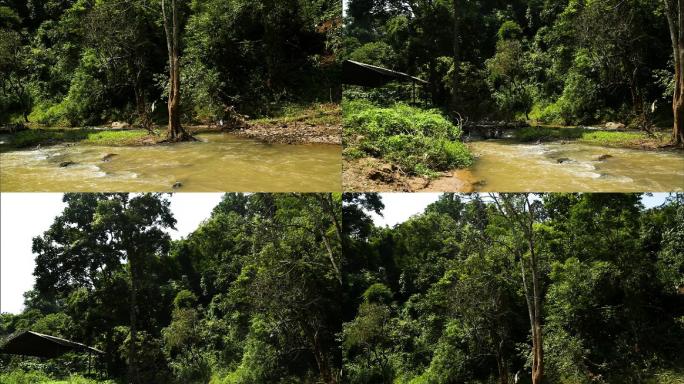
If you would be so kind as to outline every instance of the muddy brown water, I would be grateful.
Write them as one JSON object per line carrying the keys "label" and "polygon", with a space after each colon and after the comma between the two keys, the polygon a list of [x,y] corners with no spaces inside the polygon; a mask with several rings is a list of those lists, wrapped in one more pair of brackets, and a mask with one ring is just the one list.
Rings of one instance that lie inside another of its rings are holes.
{"label": "muddy brown water", "polygon": [[[174,191],[174,183],[182,184],[176,191],[204,192],[209,191],[280,192],[341,191],[341,147],[333,145],[303,145],[269,144],[228,134],[204,134],[197,136],[203,141],[199,142],[139,147],[116,147],[85,145],[61,145],[0,153],[0,190],[4,192],[21,191],[59,192],[64,191],[127,191],[134,192],[157,191]],[[74,164],[62,167],[67,161]],[[108,154],[116,154],[104,160]]]}
{"label": "muddy brown water", "polygon": [[[475,180],[481,181],[474,187],[478,191],[513,192],[531,191],[548,192],[669,192],[684,191],[684,152],[652,151],[605,147],[575,143],[564,143],[521,144],[503,140],[488,140],[469,143],[471,150],[477,157],[475,164],[470,170]],[[599,162],[600,156],[607,157]]]}

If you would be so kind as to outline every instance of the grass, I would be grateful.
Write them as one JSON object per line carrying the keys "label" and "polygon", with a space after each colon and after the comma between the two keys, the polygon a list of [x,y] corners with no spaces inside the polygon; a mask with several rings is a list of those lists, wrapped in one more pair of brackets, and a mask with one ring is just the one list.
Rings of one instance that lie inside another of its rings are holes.
{"label": "grass", "polygon": [[661,371],[655,374],[652,379],[648,379],[645,383],[652,384],[684,384],[684,371],[665,370],[667,371]]}
{"label": "grass", "polygon": [[398,165],[408,174],[435,176],[437,172],[470,166],[473,162],[473,158],[467,147],[460,141],[461,129],[450,122],[438,111],[421,109],[402,104],[396,104],[390,107],[380,107],[364,100],[347,100],[344,105],[343,113],[345,146],[344,155],[348,158],[373,157],[380,158]]}
{"label": "grass", "polygon": [[656,133],[653,137],[644,132],[616,132],[594,131],[592,132],[584,132],[579,141],[585,143],[605,146],[628,147],[637,147],[643,145],[651,145],[658,146],[666,144],[669,139],[669,135],[665,135]]}
{"label": "grass", "polygon": [[582,137],[584,130],[583,128],[571,127],[542,127],[539,126],[535,127],[526,127],[515,131],[514,136],[517,140],[524,142],[529,142],[541,140],[545,141],[548,140],[578,139]]}
{"label": "grass", "polygon": [[18,132],[7,137],[8,141],[6,145],[11,148],[24,148],[39,145],[48,145],[66,142],[78,142],[84,144],[113,146],[122,145],[131,145],[138,144],[141,140],[149,135],[147,131],[143,130],[127,130],[105,131],[97,131],[90,128],[75,128],[73,129],[31,129]]}
{"label": "grass", "polygon": [[23,370],[14,370],[8,373],[0,373],[0,383],[7,384],[86,384],[93,384],[98,383],[115,384],[115,382],[111,380],[97,380],[91,379],[78,375],[72,375],[68,378],[56,379],[52,378],[43,372],[35,371],[24,372]]}
{"label": "grass", "polygon": [[316,103],[308,105],[290,104],[283,107],[273,116],[251,120],[258,124],[287,124],[300,122],[315,125],[332,125],[341,124],[340,113],[340,108],[339,104],[329,104]]}
{"label": "grass", "polygon": [[642,148],[644,147],[655,148],[665,145],[669,139],[669,134],[657,133],[650,135],[645,132],[598,131],[579,127],[541,127],[528,127],[515,131],[514,138],[522,142],[565,140],[574,140],[580,143],[587,144],[611,147]]}

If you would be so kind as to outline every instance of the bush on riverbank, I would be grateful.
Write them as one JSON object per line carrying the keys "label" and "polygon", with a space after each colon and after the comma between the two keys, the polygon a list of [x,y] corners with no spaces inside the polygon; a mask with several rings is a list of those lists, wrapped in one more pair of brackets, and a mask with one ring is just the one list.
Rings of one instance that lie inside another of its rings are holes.
{"label": "bush on riverbank", "polygon": [[436,110],[424,110],[403,104],[396,104],[390,107],[382,108],[364,100],[349,100],[344,103],[343,111],[345,140],[345,157],[356,158],[368,156],[382,158],[396,164],[409,174],[432,175],[439,171],[470,166],[474,160],[466,146],[459,141],[462,131],[450,122]]}

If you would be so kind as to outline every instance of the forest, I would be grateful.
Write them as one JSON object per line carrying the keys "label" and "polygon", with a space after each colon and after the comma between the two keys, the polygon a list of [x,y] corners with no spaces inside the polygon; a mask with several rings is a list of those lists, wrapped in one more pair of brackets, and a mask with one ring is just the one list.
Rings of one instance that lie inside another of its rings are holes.
{"label": "forest", "polygon": [[[467,195],[445,194],[419,214],[393,227],[376,227],[368,212],[380,213],[383,205],[377,194],[345,195],[344,216],[348,244],[345,248],[346,285],[342,341],[345,383],[680,383],[684,377],[682,354],[684,347],[684,202],[682,194],[672,195],[661,205],[646,210],[638,194],[515,194]],[[407,204],[417,194],[405,195]]]}
{"label": "forest", "polygon": [[112,121],[120,121],[144,127],[152,123],[165,123],[168,118],[163,104],[175,104],[178,118],[185,122],[229,120],[235,113],[255,117],[274,114],[288,104],[339,101],[339,84],[334,53],[340,40],[336,21],[341,13],[341,2],[328,0],[246,1],[116,0],[6,0],[0,7],[0,122],[32,123],[50,126],[90,126]]}
{"label": "forest", "polygon": [[327,383],[473,383],[634,383],[675,384],[684,380],[684,195],[672,194],[646,209],[644,194],[444,194],[419,213],[394,227],[374,225],[374,218],[386,211],[381,194],[226,194],[205,221],[183,239],[171,240],[167,231],[177,225],[165,194],[88,194],[68,193],[63,196],[66,207],[48,230],[33,239],[35,287],[26,293],[24,311],[0,314],[0,341],[25,329],[94,346],[103,352],[91,373],[85,354],[70,352],[57,359],[29,358],[0,352],[0,383],[17,384],[58,381],[72,383]]}
{"label": "forest", "polygon": [[[350,0],[345,10],[344,41],[340,55],[349,62],[367,64],[395,71],[393,80],[386,79],[382,85],[351,82],[343,92],[346,185],[357,192],[430,190],[430,181],[414,180],[448,177],[456,180],[431,190],[459,192],[538,191],[561,192],[599,192],[680,191],[669,185],[663,188],[645,185],[630,191],[617,184],[606,188],[588,179],[582,182],[590,187],[564,189],[548,180],[529,189],[504,181],[490,169],[508,166],[511,158],[519,160],[514,169],[521,179],[531,179],[540,171],[525,173],[533,163],[563,177],[555,160],[567,159],[584,163],[582,169],[598,165],[587,161],[605,155],[617,158],[624,149],[634,150],[626,158],[650,157],[644,149],[671,153],[668,162],[684,163],[681,150],[684,141],[682,97],[684,91],[683,64],[682,2],[667,0],[512,0],[436,0],[432,1]],[[500,144],[540,145],[540,149],[562,154],[536,159],[520,147]],[[638,178],[628,170],[650,160],[643,159],[623,168],[610,169],[610,176]],[[445,118],[453,126],[446,135],[441,127]],[[467,169],[471,174],[451,175],[455,169]],[[582,178],[581,172],[573,172],[572,179]],[[666,171],[671,177],[677,170]]]}
{"label": "forest", "polygon": [[3,191],[90,192],[126,191],[134,192],[213,191],[314,192],[341,191],[339,176],[341,129],[339,62],[336,54],[341,43],[341,2],[334,0],[192,0],[4,0],[0,2],[0,165]]}
{"label": "forest", "polygon": [[453,115],[474,118],[501,115],[518,115],[547,122],[582,124],[615,119],[641,126],[657,122],[672,127],[672,103],[675,86],[675,57],[668,24],[669,13],[678,15],[676,2],[655,0],[603,1],[572,0],[554,1],[535,0],[499,1],[438,0],[429,1],[349,0],[344,50],[347,58],[405,72],[426,79],[429,102]]}
{"label": "forest", "polygon": [[318,194],[226,194],[207,219],[187,237],[173,242],[166,231],[177,224],[164,194],[78,194],[64,194],[65,209],[46,232],[32,240],[35,255],[35,288],[25,294],[25,310],[19,315],[0,314],[0,337],[25,329],[81,342],[103,351],[98,375],[88,376],[86,356],[72,352],[58,359],[23,358],[0,353],[0,382],[13,384],[47,382],[54,378],[74,383],[107,382],[115,383],[338,383],[341,361],[335,338],[340,331],[341,229],[341,195]]}

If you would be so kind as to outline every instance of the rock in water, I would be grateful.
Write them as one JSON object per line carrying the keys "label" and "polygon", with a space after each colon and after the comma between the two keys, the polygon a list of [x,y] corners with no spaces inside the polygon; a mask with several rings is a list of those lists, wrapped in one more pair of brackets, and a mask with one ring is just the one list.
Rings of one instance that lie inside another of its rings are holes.
{"label": "rock in water", "polygon": [[113,157],[118,156],[118,154],[112,153],[108,153],[110,154],[106,154],[102,159],[103,162],[107,162],[111,161]]}
{"label": "rock in water", "polygon": [[183,184],[180,182],[178,181],[174,183],[172,187],[174,190],[177,189],[181,188]]}
{"label": "rock in water", "polygon": [[611,158],[614,156],[607,154],[603,154],[601,155],[596,159],[599,161],[603,161],[607,159]]}
{"label": "rock in water", "polygon": [[63,167],[61,168],[67,167],[73,165],[77,164],[76,163],[72,161],[64,161],[59,164],[59,167]]}
{"label": "rock in water", "polygon": [[557,158],[557,163],[561,164],[572,161],[570,158],[559,158],[558,160]]}

